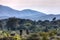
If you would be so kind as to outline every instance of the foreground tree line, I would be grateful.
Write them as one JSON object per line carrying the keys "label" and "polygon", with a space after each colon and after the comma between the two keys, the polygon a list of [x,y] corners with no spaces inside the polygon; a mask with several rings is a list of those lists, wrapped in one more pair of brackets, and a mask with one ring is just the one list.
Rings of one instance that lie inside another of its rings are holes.
{"label": "foreground tree line", "polygon": [[23,30],[29,30],[31,32],[45,32],[53,30],[60,30],[60,20],[56,20],[56,17],[53,18],[52,21],[47,20],[41,21],[42,20],[34,21],[27,19],[23,19],[12,17],[13,18],[4,19],[0,20],[0,30],[6,30],[10,31]]}
{"label": "foreground tree line", "polygon": [[1,38],[0,36],[0,40],[60,40],[59,36],[60,38],[60,20],[56,20],[56,17],[53,18],[52,21],[47,20],[41,21],[43,20],[34,21],[27,19],[23,19],[12,17],[13,18],[4,19],[0,20],[0,32],[1,30],[0,34]]}

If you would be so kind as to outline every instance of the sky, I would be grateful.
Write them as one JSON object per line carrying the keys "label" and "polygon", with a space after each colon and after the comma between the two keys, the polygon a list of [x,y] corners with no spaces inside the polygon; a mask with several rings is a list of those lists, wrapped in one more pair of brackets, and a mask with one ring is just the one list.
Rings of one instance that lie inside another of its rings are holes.
{"label": "sky", "polygon": [[30,9],[34,10],[48,14],[60,14],[60,0],[0,0],[0,5],[8,6],[14,9],[19,10]]}

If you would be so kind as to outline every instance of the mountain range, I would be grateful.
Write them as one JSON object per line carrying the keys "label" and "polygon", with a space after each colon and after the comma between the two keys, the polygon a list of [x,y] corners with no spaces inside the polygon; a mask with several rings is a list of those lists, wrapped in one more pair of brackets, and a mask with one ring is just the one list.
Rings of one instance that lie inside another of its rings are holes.
{"label": "mountain range", "polygon": [[0,19],[5,19],[11,17],[21,18],[24,19],[37,20],[51,20],[55,17],[58,19],[60,19],[60,13],[59,15],[55,15],[51,14],[48,15],[44,13],[33,10],[29,9],[25,9],[20,11],[18,10],[16,10],[6,6],[0,5]]}

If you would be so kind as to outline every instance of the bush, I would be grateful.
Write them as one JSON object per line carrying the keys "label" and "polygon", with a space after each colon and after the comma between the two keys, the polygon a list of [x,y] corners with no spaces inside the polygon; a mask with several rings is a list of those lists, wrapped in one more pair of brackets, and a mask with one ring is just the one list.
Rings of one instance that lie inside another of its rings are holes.
{"label": "bush", "polygon": [[40,36],[37,34],[33,34],[26,39],[28,40],[40,40]]}

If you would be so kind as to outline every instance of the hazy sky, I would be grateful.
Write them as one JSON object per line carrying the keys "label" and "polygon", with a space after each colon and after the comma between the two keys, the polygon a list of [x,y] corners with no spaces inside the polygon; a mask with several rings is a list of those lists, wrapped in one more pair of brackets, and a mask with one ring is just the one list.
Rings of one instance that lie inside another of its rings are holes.
{"label": "hazy sky", "polygon": [[30,9],[35,10],[48,14],[60,14],[60,0],[0,0],[0,5],[3,5],[8,6],[12,8],[17,10]]}

